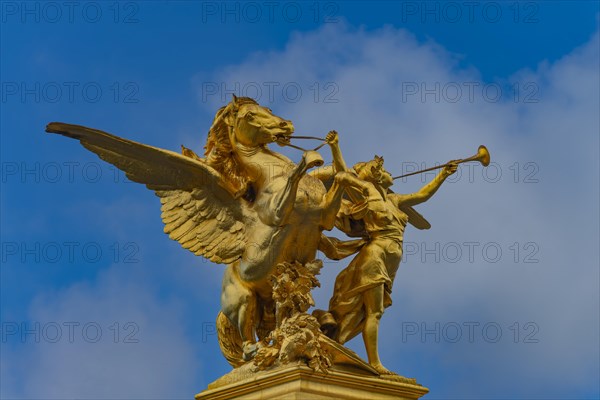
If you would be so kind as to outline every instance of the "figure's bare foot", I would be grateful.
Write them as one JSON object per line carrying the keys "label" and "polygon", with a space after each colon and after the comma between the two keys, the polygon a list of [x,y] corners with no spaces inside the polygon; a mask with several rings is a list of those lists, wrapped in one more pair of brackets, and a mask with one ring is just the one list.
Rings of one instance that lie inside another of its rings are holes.
{"label": "figure's bare foot", "polygon": [[378,364],[371,364],[371,368],[372,367],[381,375],[397,375],[397,374],[391,371],[386,368],[380,363]]}
{"label": "figure's bare foot", "polygon": [[[408,378],[388,370],[383,367],[382,366],[382,369],[388,372],[378,372],[380,373],[379,378],[382,379],[397,382],[405,383],[413,385],[417,385],[417,382],[415,378]],[[376,369],[378,368],[373,367]]]}

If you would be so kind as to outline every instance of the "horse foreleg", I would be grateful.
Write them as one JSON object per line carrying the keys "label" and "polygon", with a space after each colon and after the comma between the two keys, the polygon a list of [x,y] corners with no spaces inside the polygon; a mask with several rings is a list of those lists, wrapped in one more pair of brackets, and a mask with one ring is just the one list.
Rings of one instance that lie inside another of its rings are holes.
{"label": "horse foreleg", "polygon": [[286,224],[288,219],[294,208],[299,183],[309,168],[323,164],[323,160],[319,153],[312,151],[308,151],[303,154],[301,161],[292,169],[284,183],[280,180],[276,180],[266,187],[264,195],[268,195],[268,204],[261,208],[267,213],[262,213],[259,208],[259,214],[261,218],[267,225],[274,226],[282,226]]}
{"label": "horse foreleg", "polygon": [[334,181],[331,187],[324,197],[322,203],[321,223],[320,224],[325,230],[329,230],[333,229],[341,204],[342,196],[346,187],[351,187],[362,192],[367,191],[365,183],[352,174],[347,172],[338,172],[334,177]]}

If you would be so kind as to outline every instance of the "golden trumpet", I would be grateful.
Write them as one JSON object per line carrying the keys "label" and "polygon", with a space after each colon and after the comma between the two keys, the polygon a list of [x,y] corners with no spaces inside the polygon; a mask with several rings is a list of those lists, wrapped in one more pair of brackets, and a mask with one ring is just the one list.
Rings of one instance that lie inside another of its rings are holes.
{"label": "golden trumpet", "polygon": [[399,176],[393,177],[394,180],[400,178],[406,177],[417,174],[437,169],[443,168],[451,164],[458,164],[467,162],[476,161],[480,162],[484,167],[488,166],[490,162],[490,154],[488,150],[484,145],[480,145],[476,154],[468,158],[463,159],[437,166],[406,174]]}

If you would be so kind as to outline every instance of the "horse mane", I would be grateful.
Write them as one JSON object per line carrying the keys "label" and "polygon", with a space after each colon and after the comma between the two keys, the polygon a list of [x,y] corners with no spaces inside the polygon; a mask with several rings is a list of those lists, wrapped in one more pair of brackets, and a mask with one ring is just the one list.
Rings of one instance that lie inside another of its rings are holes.
{"label": "horse mane", "polygon": [[204,147],[206,160],[209,165],[217,170],[226,179],[232,184],[239,194],[240,191],[246,193],[249,189],[249,179],[244,173],[242,165],[235,153],[230,137],[230,133],[233,128],[234,119],[239,110],[240,106],[247,104],[259,105],[254,99],[247,97],[236,97],[228,104],[218,110],[208,133],[206,144]]}

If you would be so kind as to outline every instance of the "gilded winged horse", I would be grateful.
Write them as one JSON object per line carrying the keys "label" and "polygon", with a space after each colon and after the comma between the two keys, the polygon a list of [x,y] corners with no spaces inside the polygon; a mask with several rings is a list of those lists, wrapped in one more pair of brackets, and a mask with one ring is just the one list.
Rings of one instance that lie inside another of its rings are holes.
{"label": "gilded winged horse", "polygon": [[307,174],[308,170],[323,163],[321,156],[316,151],[306,151],[297,164],[281,154],[268,149],[268,143],[288,144],[294,129],[291,122],[274,115],[272,111],[250,98],[234,96],[230,103],[218,110],[207,136],[204,159],[182,146],[182,154],[124,139],[96,129],[55,122],[48,124],[46,131],[79,140],[84,147],[125,172],[130,180],[144,184],[160,198],[164,232],[187,249],[216,263],[226,264],[221,295],[221,312],[217,318],[220,346],[227,360],[234,366],[239,366],[255,354],[258,341],[274,328],[272,290],[269,279],[276,265],[285,262],[309,263],[315,259],[317,250],[331,248],[331,241],[324,241],[323,230],[331,230],[334,226],[345,187],[360,187],[364,184],[348,172],[338,172],[328,190],[318,178]]}

